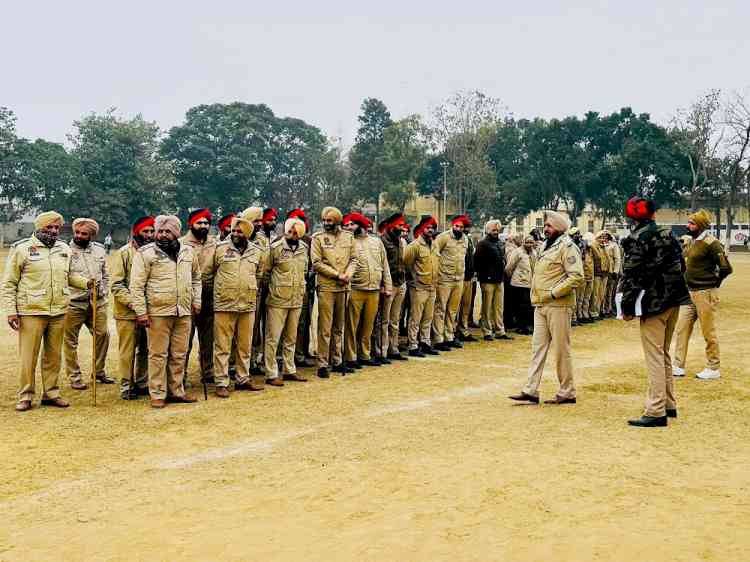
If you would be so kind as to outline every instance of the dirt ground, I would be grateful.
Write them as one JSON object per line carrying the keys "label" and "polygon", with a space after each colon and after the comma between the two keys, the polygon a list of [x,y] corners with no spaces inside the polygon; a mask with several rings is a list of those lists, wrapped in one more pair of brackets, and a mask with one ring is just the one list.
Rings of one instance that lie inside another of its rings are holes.
{"label": "dirt ground", "polygon": [[[231,398],[151,410],[146,400],[128,403],[119,400],[116,386],[99,386],[99,407],[90,407],[88,393],[77,393],[62,385],[73,406],[64,412],[41,407],[23,415],[13,412],[17,382],[16,338],[6,326],[0,337],[4,359],[0,372],[0,424],[5,437],[0,445],[0,560],[453,560],[643,560],[747,560],[750,543],[750,370],[747,365],[750,258],[732,255],[735,272],[722,289],[721,322],[722,380],[706,382],[693,378],[704,366],[701,337],[695,334],[689,356],[689,377],[676,380],[680,415],[667,429],[634,429],[625,420],[641,414],[646,382],[636,324],[611,320],[574,330],[573,351],[579,402],[576,406],[522,406],[505,399],[523,385],[531,339],[474,344],[453,353],[324,380],[296,383],[258,393],[234,393]],[[542,397],[555,393],[554,373],[547,370]],[[88,335],[83,336],[83,365],[90,365]],[[115,374],[115,337],[108,370]]]}

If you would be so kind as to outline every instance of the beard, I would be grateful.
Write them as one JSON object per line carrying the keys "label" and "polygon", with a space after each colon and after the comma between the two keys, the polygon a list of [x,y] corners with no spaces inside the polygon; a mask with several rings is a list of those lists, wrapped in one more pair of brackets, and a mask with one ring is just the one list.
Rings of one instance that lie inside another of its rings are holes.
{"label": "beard", "polygon": [[286,238],[287,243],[292,249],[296,249],[299,243],[299,240],[297,239],[290,238]]}
{"label": "beard", "polygon": [[364,228],[358,225],[354,231],[354,235],[357,236],[361,236],[364,232]]}
{"label": "beard", "polygon": [[83,249],[85,249],[89,246],[90,240],[86,239],[86,240],[75,237],[74,236],[73,240],[76,245]]}
{"label": "beard", "polygon": [[455,238],[459,240],[462,239],[463,235],[463,231],[453,231]]}
{"label": "beard", "polygon": [[335,231],[336,225],[334,224],[324,224],[323,227],[325,231],[330,233]]}
{"label": "beard", "polygon": [[202,241],[207,239],[208,233],[208,229],[206,228],[193,228],[192,226],[190,230],[197,239]]}
{"label": "beard", "polygon": [[176,239],[172,240],[166,239],[156,239],[156,244],[162,251],[171,256],[174,257],[176,256],[180,248],[180,242]]}
{"label": "beard", "polygon": [[153,239],[145,239],[142,235],[138,234],[133,237],[134,241],[135,241],[137,246],[141,247],[153,241]]}
{"label": "beard", "polygon": [[35,234],[38,239],[47,247],[50,248],[55,245],[58,238],[58,234],[52,234],[45,231],[37,231]]}
{"label": "beard", "polygon": [[243,236],[235,235],[231,235],[231,240],[234,245],[239,249],[243,249],[247,247],[248,240],[247,237]]}

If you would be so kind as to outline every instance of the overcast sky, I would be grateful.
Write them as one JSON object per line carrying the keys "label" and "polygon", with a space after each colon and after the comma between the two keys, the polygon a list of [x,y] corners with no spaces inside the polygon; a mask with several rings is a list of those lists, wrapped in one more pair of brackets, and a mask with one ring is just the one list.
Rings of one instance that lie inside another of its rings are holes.
{"label": "overcast sky", "polygon": [[330,0],[288,1],[164,0],[108,2],[10,0],[3,3],[0,42],[0,103],[15,111],[21,136],[63,141],[76,118],[115,106],[124,117],[139,113],[166,129],[182,122],[187,108],[204,103],[241,101],[268,104],[277,115],[302,118],[330,136],[342,136],[349,145],[356,131],[360,103],[368,96],[382,99],[396,119],[412,113],[428,114],[431,108],[457,90],[478,89],[501,100],[516,117],[562,117],[591,110],[610,112],[627,105],[662,122],[708,88],[745,90],[750,84],[750,0],[615,1],[511,2],[381,0],[368,2]]}

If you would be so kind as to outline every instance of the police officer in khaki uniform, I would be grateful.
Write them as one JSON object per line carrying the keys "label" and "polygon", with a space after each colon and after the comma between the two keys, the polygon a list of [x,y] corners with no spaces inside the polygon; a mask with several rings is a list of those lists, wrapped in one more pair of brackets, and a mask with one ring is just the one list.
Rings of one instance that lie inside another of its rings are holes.
{"label": "police officer in khaki uniform", "polygon": [[213,274],[211,266],[211,262],[216,246],[216,238],[210,234],[212,215],[209,209],[204,208],[192,211],[189,215],[188,222],[189,232],[180,239],[180,243],[191,247],[201,272],[202,294],[201,300],[202,304],[201,312],[193,317],[186,359],[185,374],[185,381],[189,376],[188,364],[194,338],[197,331],[199,346],[199,361],[201,373],[201,381],[207,383],[214,383],[213,362],[213,337],[214,333],[213,296]]}
{"label": "police officer in khaki uniform", "polygon": [[236,217],[235,213],[230,213],[222,217],[221,217],[217,223],[217,227],[219,232],[219,241],[223,241],[229,237],[231,233],[231,226],[232,220]]}
{"label": "police officer in khaki uniform", "polygon": [[[309,250],[303,240],[306,230],[304,222],[292,216],[284,222],[284,236],[271,244],[268,268],[269,289],[266,304],[266,328],[264,357],[267,382],[274,386],[284,386],[283,380],[306,382],[307,379],[296,374],[295,353],[299,323],[305,297]],[[280,378],[276,356],[280,343],[282,371]]]}
{"label": "police officer in khaki uniform", "polygon": [[254,324],[254,317],[257,313],[257,278],[262,272],[264,267],[262,250],[248,241],[253,229],[252,223],[236,216],[232,221],[230,237],[217,244],[209,266],[214,280],[214,351],[216,395],[221,398],[229,398],[229,360],[233,340],[237,346],[237,357],[235,390],[262,390],[253,384],[249,372],[250,356]]}
{"label": "police officer in khaki uniform", "polygon": [[352,292],[348,303],[345,348],[347,367],[355,369],[365,366],[377,366],[381,363],[373,362],[371,354],[371,339],[377,316],[381,292],[386,298],[392,295],[392,283],[385,248],[379,238],[368,234],[369,220],[359,213],[350,213],[351,222],[356,226],[354,233],[354,254],[356,258],[356,266],[351,281]]}
{"label": "police officer in khaki uniform", "polygon": [[335,371],[343,374],[353,371],[346,367],[343,361],[342,350],[347,300],[352,276],[356,267],[353,234],[341,228],[342,212],[334,207],[325,207],[322,212],[322,218],[324,231],[315,233],[312,237],[311,258],[316,275],[318,296],[318,377],[329,378],[329,354]]}
{"label": "police officer in khaki uniform", "polygon": [[65,408],[70,404],[60,397],[59,379],[65,315],[68,307],[70,288],[82,289],[94,287],[94,280],[85,278],[70,270],[70,248],[57,238],[64,221],[61,215],[53,211],[40,213],[34,221],[35,233],[29,238],[18,241],[12,246],[5,266],[3,282],[3,300],[9,326],[19,334],[19,371],[20,385],[16,407],[17,412],[31,410],[35,392],[35,373],[41,347],[42,351],[41,368],[43,393],[41,405]]}
{"label": "police officer in khaki uniform", "polygon": [[513,400],[539,403],[539,386],[550,346],[554,351],[555,364],[560,387],[555,397],[544,404],[565,404],[576,403],[576,391],[574,383],[570,343],[572,308],[575,304],[575,289],[583,280],[583,267],[579,249],[565,233],[570,229],[568,217],[549,210],[545,214],[544,227],[546,240],[537,260],[532,278],[531,299],[534,309],[534,331],[532,341],[532,357],[528,372],[528,382],[520,394],[508,397]]}
{"label": "police officer in khaki uniform", "polygon": [[607,283],[608,271],[608,258],[600,240],[599,236],[595,236],[591,244],[594,271],[593,286],[590,309],[591,313],[591,318],[596,321],[604,318],[603,297],[603,290]]}
{"label": "police officer in khaki uniform", "polygon": [[184,403],[196,402],[195,398],[185,394],[184,385],[186,358],[191,328],[191,316],[201,312],[201,272],[199,262],[191,246],[180,242],[181,223],[176,216],[161,215],[156,217],[155,224],[156,236],[155,243],[140,248],[134,259],[129,288],[138,323],[148,328],[149,354],[149,390],[152,408],[163,408],[167,402]]}
{"label": "police officer in khaki uniform", "polygon": [[615,236],[609,232],[605,232],[608,238],[608,242],[606,248],[610,263],[610,272],[607,285],[607,294],[606,298],[611,316],[615,316],[615,295],[621,271],[622,259],[622,254],[621,249]]}
{"label": "police officer in khaki uniform", "polygon": [[432,355],[440,354],[431,345],[431,330],[438,277],[440,256],[434,243],[433,239],[437,223],[431,216],[425,216],[414,229],[414,239],[407,247],[404,254],[404,262],[411,274],[409,282],[410,305],[408,329],[408,341],[409,355],[415,357],[423,357],[427,354]]}
{"label": "police officer in khaki uniform", "polygon": [[451,229],[441,233],[435,239],[434,244],[440,257],[438,279],[432,329],[436,349],[443,351],[449,351],[453,348],[459,348],[464,346],[455,338],[455,332],[458,310],[461,301],[464,277],[466,254],[468,250],[468,236],[464,236],[464,230],[470,222],[467,216],[461,215],[454,218],[451,223]]}
{"label": "police officer in khaki uniform", "polygon": [[297,339],[295,347],[295,363],[297,367],[312,367],[316,365],[314,353],[310,351],[311,345],[312,318],[315,296],[315,273],[310,259],[311,237],[309,233],[309,227],[304,209],[292,209],[287,215],[287,219],[296,218],[302,221],[306,232],[300,240],[304,243],[307,249],[308,267],[305,279],[306,283],[306,289],[303,299],[303,303],[298,324]]}
{"label": "police officer in khaki uniform", "polygon": [[403,214],[397,213],[387,218],[380,238],[386,253],[393,290],[391,296],[383,296],[382,301],[380,329],[381,360],[391,361],[396,360],[403,361],[408,359],[399,352],[399,324],[406,292],[406,267],[404,261],[404,254],[406,247],[404,232],[405,220]]}
{"label": "police officer in khaki uniform", "polygon": [[591,315],[594,285],[594,260],[591,246],[594,239],[593,233],[587,232],[582,237],[584,248],[583,258],[584,286],[582,301],[580,307],[579,322],[585,324],[594,322]]}
{"label": "police officer in khaki uniform", "polygon": [[[71,254],[71,271],[88,279],[95,279],[98,289],[96,319],[96,359],[96,381],[105,384],[113,384],[116,380],[106,375],[105,369],[109,342],[108,319],[108,296],[110,282],[106,259],[106,251],[103,245],[93,241],[99,230],[98,222],[89,218],[76,218],[71,225],[75,236],[69,245]],[[91,333],[93,326],[93,308],[88,290],[72,289],[65,321],[63,350],[67,375],[74,390],[85,390],[89,386],[83,381],[78,358],[79,333],[84,324]]]}
{"label": "police officer in khaki uniform", "polygon": [[114,253],[111,263],[112,271],[111,277],[114,308],[114,315],[118,336],[120,391],[121,399],[132,400],[148,393],[148,344],[146,328],[137,324],[135,311],[129,288],[130,278],[134,257],[138,249],[152,242],[154,238],[154,217],[146,216],[135,221],[131,230],[132,240]]}
{"label": "police officer in khaki uniform", "polygon": [[[263,339],[264,335],[264,328],[262,323],[263,317],[263,310],[264,300],[263,296],[267,279],[267,272],[263,271],[258,277],[258,287],[259,303],[256,307],[257,311],[254,322],[253,339],[251,355],[251,373],[259,379],[263,374],[262,370],[264,345]],[[263,209],[256,206],[245,209],[240,216],[253,224],[253,231],[249,239],[251,243],[258,247],[261,251],[263,255],[263,263],[268,263],[268,259],[270,248],[270,242],[263,232]]]}

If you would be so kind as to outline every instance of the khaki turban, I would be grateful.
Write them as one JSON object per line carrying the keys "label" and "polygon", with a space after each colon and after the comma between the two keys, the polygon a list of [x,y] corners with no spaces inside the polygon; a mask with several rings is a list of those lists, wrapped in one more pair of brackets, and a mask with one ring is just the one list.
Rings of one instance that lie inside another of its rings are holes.
{"label": "khaki turban", "polygon": [[524,245],[527,242],[535,243],[536,242],[533,236],[529,235],[526,235],[523,240]]}
{"label": "khaki turban", "polygon": [[703,231],[709,228],[711,223],[711,219],[709,214],[706,210],[702,209],[688,216],[689,220],[699,227]]}
{"label": "khaki turban", "polygon": [[155,229],[157,232],[165,229],[173,233],[174,237],[177,238],[180,236],[181,228],[181,222],[178,217],[171,215],[158,215],[155,220]]}
{"label": "khaki turban", "polygon": [[58,223],[62,226],[64,223],[64,219],[62,215],[54,211],[47,211],[38,215],[34,221],[35,230],[40,230],[51,224]]}
{"label": "khaki turban", "polygon": [[490,229],[497,227],[499,231],[500,230],[502,229],[502,225],[500,220],[495,219],[488,221],[485,226],[485,233],[489,233]]}
{"label": "khaki turban", "polygon": [[572,227],[568,230],[567,234],[570,236],[573,236],[577,234],[580,234],[580,229],[577,227]]}
{"label": "khaki turban", "polygon": [[238,229],[248,238],[252,235],[254,228],[253,224],[248,220],[241,217],[234,217],[231,222],[231,229]]}
{"label": "khaki turban", "polygon": [[553,211],[546,211],[544,215],[545,222],[549,222],[552,227],[559,233],[563,233],[567,232],[570,228],[570,220],[564,215],[560,213]]}
{"label": "khaki turban", "polygon": [[304,236],[306,229],[304,222],[297,218],[290,218],[285,221],[284,226],[284,232],[288,234],[292,234],[292,231],[296,231],[299,238],[301,238]]}
{"label": "khaki turban", "polygon": [[336,223],[341,223],[343,216],[340,210],[335,207],[325,207],[322,211],[321,215],[324,220],[328,218],[332,219]]}
{"label": "khaki turban", "polygon": [[73,221],[72,225],[73,231],[77,228],[81,228],[88,231],[92,237],[97,236],[100,227],[98,223],[94,219],[86,218],[78,218]]}
{"label": "khaki turban", "polygon": [[263,215],[263,209],[259,207],[248,207],[242,212],[240,216],[244,219],[248,221],[253,222],[261,220]]}

